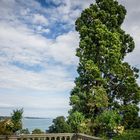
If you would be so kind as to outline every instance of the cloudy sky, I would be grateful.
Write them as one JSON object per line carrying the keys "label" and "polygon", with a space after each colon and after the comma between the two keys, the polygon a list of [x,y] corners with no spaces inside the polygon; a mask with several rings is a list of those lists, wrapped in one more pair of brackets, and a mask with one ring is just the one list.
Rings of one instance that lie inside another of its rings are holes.
{"label": "cloudy sky", "polygon": [[[12,111],[12,109],[24,107],[24,116],[55,117],[59,115],[67,115],[67,111],[69,110],[69,98],[70,92],[74,85],[74,80],[77,75],[76,68],[79,60],[75,56],[75,50],[78,45],[79,40],[78,33],[75,32],[74,27],[74,23],[76,19],[80,14],[82,10],[89,6],[89,4],[94,2],[94,0],[0,0],[0,115],[9,115]],[[127,13],[126,19],[123,25],[123,29],[124,29],[133,36],[136,44],[136,47],[133,53],[127,56],[126,61],[128,61],[134,66],[140,67],[140,42],[139,38],[140,34],[140,0],[119,0],[126,8],[128,12]]]}

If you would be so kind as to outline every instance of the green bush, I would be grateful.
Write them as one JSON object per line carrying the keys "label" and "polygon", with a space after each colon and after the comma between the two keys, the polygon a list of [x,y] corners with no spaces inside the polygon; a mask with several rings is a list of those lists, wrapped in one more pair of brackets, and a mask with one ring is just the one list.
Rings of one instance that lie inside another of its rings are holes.
{"label": "green bush", "polygon": [[37,128],[33,130],[32,133],[33,134],[44,134],[44,132],[40,129]]}
{"label": "green bush", "polygon": [[55,117],[57,118],[53,119],[53,123],[49,128],[49,133],[67,133],[71,132],[71,128],[70,127],[66,120],[67,119],[63,116],[58,116],[60,117]]}
{"label": "green bush", "polygon": [[23,109],[17,109],[12,111],[14,112],[12,113],[10,118],[6,118],[0,121],[0,135],[10,135],[14,134],[18,131],[22,129],[22,119]]}
{"label": "green bush", "polygon": [[28,128],[24,129],[23,129],[19,132],[22,134],[30,134],[29,130],[28,129]]}
{"label": "green bush", "polygon": [[113,140],[140,140],[140,129],[136,129],[134,130],[129,130],[123,131],[125,132],[121,135],[114,138]]}

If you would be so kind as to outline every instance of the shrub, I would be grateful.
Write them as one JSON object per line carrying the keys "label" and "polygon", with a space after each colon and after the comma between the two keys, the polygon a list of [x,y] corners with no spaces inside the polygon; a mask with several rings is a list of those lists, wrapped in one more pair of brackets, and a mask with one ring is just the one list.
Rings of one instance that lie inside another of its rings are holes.
{"label": "shrub", "polygon": [[123,134],[118,136],[113,139],[114,140],[140,140],[140,129],[137,129],[133,130],[128,130],[124,131],[124,133]]}

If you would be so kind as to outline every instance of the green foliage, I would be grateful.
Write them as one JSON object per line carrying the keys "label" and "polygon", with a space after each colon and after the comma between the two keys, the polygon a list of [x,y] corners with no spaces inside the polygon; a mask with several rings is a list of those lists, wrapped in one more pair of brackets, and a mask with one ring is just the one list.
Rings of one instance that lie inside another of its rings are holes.
{"label": "green foliage", "polygon": [[134,125],[133,123],[133,128],[140,129],[140,116],[138,118],[137,116],[137,120],[136,118]]}
{"label": "green foliage", "polygon": [[[126,112],[124,114],[124,116],[123,121],[125,125],[126,126],[128,126],[125,128],[130,129],[137,128],[136,125],[137,122],[138,124],[138,118],[139,120],[138,116],[138,112],[139,110],[138,106],[137,106],[134,104],[130,104],[128,105],[122,106],[122,111]],[[134,120],[135,118],[135,122]]]}
{"label": "green foliage", "polygon": [[[75,86],[71,92],[70,103],[72,106],[72,110],[69,117],[70,118],[70,123],[73,127],[72,129],[78,132],[80,131],[80,124],[85,121],[92,122],[86,124],[89,125],[91,133],[96,135],[107,132],[108,130],[113,131],[114,127],[121,126],[125,126],[125,128],[132,128],[136,126],[136,122],[138,119],[138,114],[139,110],[138,105],[140,101],[140,88],[135,80],[138,78],[138,69],[130,66],[127,62],[123,62],[126,55],[134,50],[135,45],[133,39],[130,35],[125,33],[121,28],[123,22],[126,14],[126,10],[124,6],[120,5],[117,1],[113,0],[96,0],[96,4],[91,4],[90,7],[86,9],[82,12],[80,17],[76,21],[76,29],[80,35],[80,41],[79,46],[76,54],[79,59],[79,65],[77,70],[79,75],[75,80]],[[122,116],[122,121],[119,120]],[[104,132],[101,131],[101,126],[102,128]],[[79,116],[79,122],[77,119]],[[85,133],[87,133],[85,128]]]}
{"label": "green foliage", "polygon": [[53,124],[49,127],[49,132],[52,133],[66,133],[71,132],[71,127],[68,125],[67,121],[66,121],[64,116],[61,116],[57,117],[57,118],[53,120]]}
{"label": "green foliage", "polygon": [[13,124],[10,119],[3,119],[5,120],[1,120],[0,123],[0,135],[9,135],[13,134],[12,130],[13,126]]}
{"label": "green foliage", "polygon": [[140,129],[137,129],[133,130],[127,130],[121,135],[116,136],[118,137],[113,138],[113,140],[139,140],[140,138]]}
{"label": "green foliage", "polygon": [[105,111],[101,114],[96,117],[95,124],[96,124],[95,127],[97,126],[99,128],[100,132],[104,133],[105,132],[117,131],[116,130],[117,126],[118,128],[118,124],[120,124],[121,120],[121,116],[116,112],[118,111],[111,110],[107,110]]}
{"label": "green foliage", "polygon": [[12,129],[13,133],[17,131],[22,129],[22,119],[23,109],[16,109],[18,110],[13,110],[13,113],[11,115],[11,120],[13,124],[13,128]]}
{"label": "green foliage", "polygon": [[22,129],[20,132],[20,134],[30,134],[29,130],[28,129],[27,127],[26,129]]}
{"label": "green foliage", "polygon": [[18,109],[20,110],[16,109],[18,110],[13,110],[13,113],[11,115],[11,119],[5,119],[0,121],[0,134],[3,135],[9,135],[13,134],[17,131],[22,129],[22,119],[23,109]]}
{"label": "green foliage", "polygon": [[32,133],[33,134],[43,134],[44,132],[40,129],[37,128],[33,130]]}
{"label": "green foliage", "polygon": [[76,112],[72,112],[68,118],[68,123],[71,127],[73,133],[84,133],[86,130],[87,134],[89,131],[89,127],[88,129],[87,123],[83,114],[77,111]]}

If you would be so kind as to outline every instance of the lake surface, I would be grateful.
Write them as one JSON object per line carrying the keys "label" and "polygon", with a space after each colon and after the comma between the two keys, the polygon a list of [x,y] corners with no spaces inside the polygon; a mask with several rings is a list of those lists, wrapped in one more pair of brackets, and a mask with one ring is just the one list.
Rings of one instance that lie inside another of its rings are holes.
{"label": "lake surface", "polygon": [[43,131],[49,130],[48,129],[51,124],[52,126],[52,120],[54,120],[50,118],[42,119],[32,119],[24,118],[23,121],[23,129],[28,128],[28,129],[31,133],[33,129],[34,130],[36,128],[38,128],[42,130]]}

